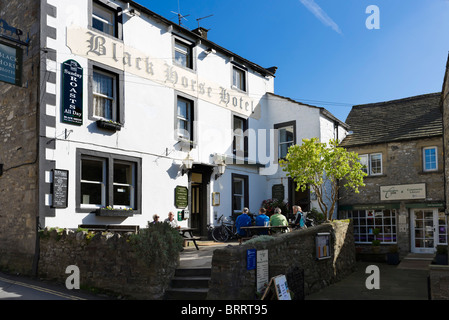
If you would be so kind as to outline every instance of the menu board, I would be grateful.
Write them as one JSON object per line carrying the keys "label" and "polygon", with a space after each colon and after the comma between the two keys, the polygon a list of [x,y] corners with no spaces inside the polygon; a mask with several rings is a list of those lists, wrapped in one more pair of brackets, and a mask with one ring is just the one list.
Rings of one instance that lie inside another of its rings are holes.
{"label": "menu board", "polygon": [[53,201],[52,208],[67,208],[68,204],[68,182],[69,172],[66,170],[53,169]]}
{"label": "menu board", "polygon": [[331,242],[330,238],[330,233],[318,233],[316,236],[316,256],[317,260],[321,260],[331,258],[331,246],[330,242]]}

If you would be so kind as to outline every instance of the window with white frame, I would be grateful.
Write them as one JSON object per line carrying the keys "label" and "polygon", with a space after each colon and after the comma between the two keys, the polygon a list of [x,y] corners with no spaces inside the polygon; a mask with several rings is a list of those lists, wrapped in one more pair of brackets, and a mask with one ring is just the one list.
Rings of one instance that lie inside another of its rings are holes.
{"label": "window with white frame", "polygon": [[294,127],[292,126],[286,126],[288,127],[279,128],[279,157],[280,159],[284,159],[287,155],[288,154],[288,150],[294,143]]}
{"label": "window with white frame", "polygon": [[108,120],[117,121],[117,76],[113,74],[97,69],[93,70],[93,84],[92,88],[93,100],[93,114],[94,116]]}
{"label": "window with white frame", "polygon": [[359,155],[360,160],[359,161],[364,167],[363,166],[363,171],[369,175],[371,176],[378,175],[382,175],[383,171],[382,160],[382,153],[374,153],[372,154],[367,154]]}
{"label": "window with white frame", "polygon": [[177,96],[177,123],[176,125],[178,138],[184,139],[189,141],[193,141],[193,101]]}
{"label": "window with white frame", "polygon": [[438,164],[437,147],[425,147],[427,148],[423,148],[423,170],[426,171],[437,171],[438,169]]}
{"label": "window with white frame", "polygon": [[92,13],[92,27],[95,29],[110,35],[116,37],[116,12],[111,9],[109,9],[104,6],[97,3],[93,2]]}
{"label": "window with white frame", "polygon": [[373,240],[377,240],[383,243],[397,243],[396,209],[385,209],[383,210],[355,210],[347,212],[347,218],[352,219],[354,230],[354,241],[357,243],[372,243]]}
{"label": "window with white frame", "polygon": [[248,155],[248,142],[247,138],[246,133],[248,126],[247,121],[249,121],[237,116],[233,116],[233,155],[245,157]]}
{"label": "window with white frame", "polygon": [[242,69],[235,66],[233,66],[233,68],[232,73],[233,71],[232,78],[232,85],[233,87],[245,92],[247,91],[246,88],[246,71]]}
{"label": "window with white frame", "polygon": [[81,207],[98,207],[98,208],[106,206],[106,161],[105,159],[89,157],[83,157],[81,160],[81,197],[80,201]]}
{"label": "window with white frame", "polygon": [[126,208],[135,208],[135,184],[136,186],[135,177],[135,164],[127,162],[121,161],[114,161],[113,188],[113,206],[121,209]]}
{"label": "window with white frame", "polygon": [[232,174],[232,208],[234,213],[242,212],[244,207],[249,207],[249,196],[248,176],[236,174]]}
{"label": "window with white frame", "polygon": [[185,43],[179,40],[175,40],[174,45],[174,58],[175,64],[186,68],[193,69],[192,52],[192,46]]}

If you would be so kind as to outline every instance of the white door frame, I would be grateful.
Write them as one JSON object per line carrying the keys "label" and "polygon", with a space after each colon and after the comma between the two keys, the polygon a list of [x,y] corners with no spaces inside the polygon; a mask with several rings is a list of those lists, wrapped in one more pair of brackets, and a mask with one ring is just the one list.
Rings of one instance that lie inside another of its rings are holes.
{"label": "white door frame", "polygon": [[[435,253],[436,247],[439,243],[440,238],[439,229],[439,212],[438,208],[415,208],[410,210],[411,242],[411,252],[416,253]],[[447,233],[447,222],[446,220],[445,229]]]}

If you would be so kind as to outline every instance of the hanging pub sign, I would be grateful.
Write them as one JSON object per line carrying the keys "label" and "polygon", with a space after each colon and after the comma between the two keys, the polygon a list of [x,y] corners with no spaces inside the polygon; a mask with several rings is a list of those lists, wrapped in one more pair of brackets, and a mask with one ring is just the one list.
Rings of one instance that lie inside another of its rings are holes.
{"label": "hanging pub sign", "polygon": [[22,78],[23,52],[21,48],[4,43],[0,41],[0,81],[8,83],[19,86],[23,85],[22,84]]}
{"label": "hanging pub sign", "polygon": [[66,123],[77,125],[83,125],[83,68],[74,60],[68,60],[62,64],[62,121]]}

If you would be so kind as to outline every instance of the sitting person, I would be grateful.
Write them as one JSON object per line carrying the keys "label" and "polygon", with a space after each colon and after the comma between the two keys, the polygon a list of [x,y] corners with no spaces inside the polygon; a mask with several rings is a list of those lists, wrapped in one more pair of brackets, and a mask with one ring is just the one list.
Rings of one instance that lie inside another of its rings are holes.
{"label": "sitting person", "polygon": [[[270,226],[287,226],[288,228],[288,222],[285,216],[283,214],[282,216],[281,209],[279,208],[275,208],[274,213],[270,218]],[[271,232],[277,232],[275,231],[271,230],[273,231]]]}
{"label": "sitting person", "polygon": [[152,220],[151,224],[155,224],[160,222],[159,219],[160,218],[159,215],[155,214],[153,216],[153,222]]}
{"label": "sitting person", "polygon": [[[255,222],[255,226],[268,226],[269,224],[270,219],[266,214],[266,209],[264,208],[260,208],[259,213],[259,214],[256,218]],[[259,232],[260,235],[267,235],[268,233],[267,229]]]}
{"label": "sitting person", "polygon": [[247,233],[245,230],[241,230],[241,227],[244,227],[251,226],[251,218],[248,214],[249,211],[248,208],[244,208],[242,214],[241,214],[237,217],[235,225],[236,225],[236,232],[239,236],[243,236],[242,237],[247,235]]}
{"label": "sitting person", "polygon": [[304,215],[300,206],[295,205],[294,207],[293,205],[293,212],[295,216],[295,218],[294,225],[295,229],[300,228],[304,228],[305,225],[304,220]]}
{"label": "sitting person", "polygon": [[174,219],[174,216],[173,212],[169,212],[168,217],[168,218],[164,220],[164,222],[169,223],[170,226],[177,229],[181,228],[179,227],[176,219]]}

